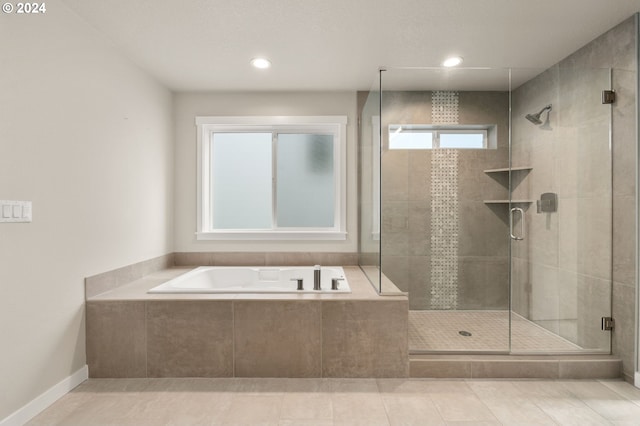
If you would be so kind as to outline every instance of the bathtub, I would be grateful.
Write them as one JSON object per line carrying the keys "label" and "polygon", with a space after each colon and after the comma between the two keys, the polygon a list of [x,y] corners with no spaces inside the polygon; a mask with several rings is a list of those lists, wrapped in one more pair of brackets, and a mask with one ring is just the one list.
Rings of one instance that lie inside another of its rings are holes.
{"label": "bathtub", "polygon": [[[342,267],[320,267],[321,283],[321,290],[313,290],[314,284],[314,267],[235,267],[208,266],[197,268],[149,290],[148,293],[286,293],[294,294],[352,293]],[[337,291],[332,289],[332,278],[341,278]],[[297,280],[303,278],[303,290],[297,290]]]}

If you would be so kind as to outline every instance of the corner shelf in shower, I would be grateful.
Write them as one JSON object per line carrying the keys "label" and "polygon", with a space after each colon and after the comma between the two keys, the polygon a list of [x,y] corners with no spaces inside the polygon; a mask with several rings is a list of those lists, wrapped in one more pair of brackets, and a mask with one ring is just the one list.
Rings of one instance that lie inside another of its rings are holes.
{"label": "corner shelf in shower", "polygon": [[504,168],[490,169],[484,170],[484,173],[500,173],[509,172],[510,170],[514,172],[519,171],[528,171],[532,170],[532,167],[513,167],[511,168]]}
{"label": "corner shelf in shower", "polygon": [[[500,173],[519,172],[528,172],[532,170],[532,167],[528,167],[518,167],[490,169],[484,170],[484,173],[489,174],[496,173],[496,174]],[[486,204],[510,204],[530,204],[534,202],[534,200],[520,199],[511,200],[507,199],[497,199],[493,200],[482,200]],[[504,185],[508,182],[503,182]]]}
{"label": "corner shelf in shower", "polygon": [[509,204],[511,201],[511,204],[529,204],[534,202],[534,200],[512,200],[510,201],[507,199],[503,200],[484,200],[482,201],[486,204]]}

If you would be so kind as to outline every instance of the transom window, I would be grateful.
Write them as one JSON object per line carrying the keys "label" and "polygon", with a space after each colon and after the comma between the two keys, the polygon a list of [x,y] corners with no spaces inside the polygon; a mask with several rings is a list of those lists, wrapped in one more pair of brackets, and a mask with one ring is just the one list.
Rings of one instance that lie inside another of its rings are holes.
{"label": "transom window", "polygon": [[197,117],[198,137],[198,239],[345,239],[346,197],[345,131],[347,119],[343,116],[319,117]]}
{"label": "transom window", "polygon": [[404,124],[402,125],[393,124],[389,126],[389,149],[436,149],[440,148],[457,149],[482,149],[495,148],[495,126],[455,125],[451,125],[453,126]]}

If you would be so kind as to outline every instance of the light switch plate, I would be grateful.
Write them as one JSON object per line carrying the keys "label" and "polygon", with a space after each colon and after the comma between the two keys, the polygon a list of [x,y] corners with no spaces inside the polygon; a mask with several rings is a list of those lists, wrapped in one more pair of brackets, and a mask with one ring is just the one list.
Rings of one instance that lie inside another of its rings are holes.
{"label": "light switch plate", "polygon": [[26,201],[0,200],[0,223],[17,223],[32,222],[32,201]]}

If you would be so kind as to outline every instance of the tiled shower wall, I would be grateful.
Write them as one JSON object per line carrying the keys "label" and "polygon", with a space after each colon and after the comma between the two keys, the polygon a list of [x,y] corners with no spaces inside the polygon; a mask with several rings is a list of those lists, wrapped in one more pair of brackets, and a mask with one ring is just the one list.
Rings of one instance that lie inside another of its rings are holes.
{"label": "tiled shower wall", "polygon": [[[508,305],[508,250],[506,206],[487,206],[482,200],[507,198],[507,181],[493,178],[482,172],[486,169],[508,167],[508,92],[458,92],[458,124],[497,124],[497,149],[457,151],[457,219],[458,234],[456,262],[455,297],[457,309],[506,309]],[[433,160],[431,150],[389,150],[385,148],[382,155],[381,232],[382,270],[401,290],[409,292],[410,309],[438,309],[432,298],[432,289],[433,231],[440,229],[432,216]],[[384,91],[382,97],[382,127],[383,147],[388,146],[388,124],[433,124],[432,91]]]}
{"label": "tiled shower wall", "polygon": [[[527,211],[529,240],[514,247],[514,310],[586,348],[608,348],[607,333],[599,330],[600,317],[607,314],[610,305],[617,324],[613,333],[613,353],[623,358],[623,369],[628,378],[633,372],[635,292],[635,198],[636,120],[636,24],[633,16],[513,92],[513,165],[528,165],[534,168],[519,185],[518,191],[527,191],[534,200],[543,192],[557,192],[559,197],[558,213],[536,214],[534,205]],[[535,126],[523,119],[526,113],[536,112],[550,102],[554,106],[548,124]],[[617,92],[617,101],[611,108],[600,103],[600,91],[608,88],[609,68],[611,68],[612,88]],[[609,117],[612,121],[612,155],[609,152]]]}

